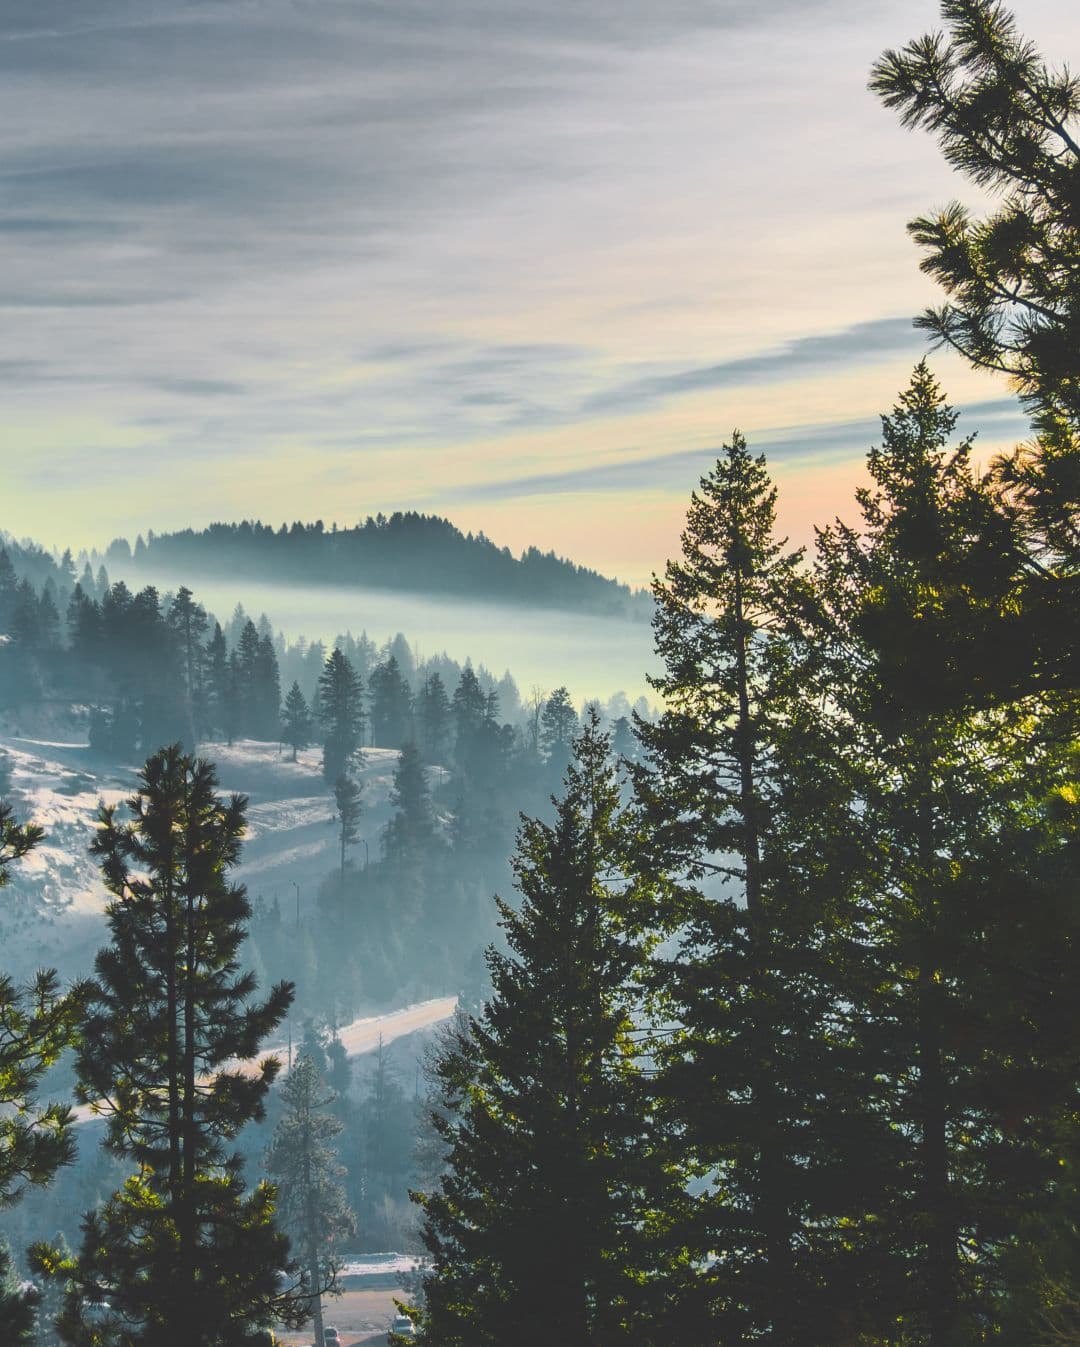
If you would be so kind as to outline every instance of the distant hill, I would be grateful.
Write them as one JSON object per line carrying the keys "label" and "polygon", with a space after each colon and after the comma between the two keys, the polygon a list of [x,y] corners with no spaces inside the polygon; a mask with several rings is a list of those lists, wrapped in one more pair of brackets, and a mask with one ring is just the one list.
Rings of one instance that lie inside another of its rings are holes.
{"label": "distant hill", "polygon": [[338,586],[398,590],[648,620],[652,611],[652,597],[553,554],[529,547],[519,557],[481,534],[464,533],[444,517],[399,511],[387,517],[380,514],[350,529],[326,528],[321,521],[277,528],[257,521],[213,524],[200,531],[191,529],[139,538],[133,550],[125,539],[116,539],[105,554],[106,562],[126,562],[130,557],[137,566],[178,574],[190,581],[211,574],[285,584]]}

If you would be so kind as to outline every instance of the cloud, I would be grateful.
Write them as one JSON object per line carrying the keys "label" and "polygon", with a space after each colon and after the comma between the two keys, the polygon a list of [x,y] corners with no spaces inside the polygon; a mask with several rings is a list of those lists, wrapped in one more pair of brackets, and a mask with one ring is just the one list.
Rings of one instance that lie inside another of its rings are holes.
{"label": "cloud", "polygon": [[[67,520],[26,485],[17,507],[54,530],[121,532],[152,521],[167,479],[170,511],[203,515],[209,464],[243,482],[248,512],[287,512],[313,458],[386,508],[420,489],[447,494],[464,478],[490,477],[488,499],[544,490],[547,443],[579,436],[583,452],[614,457],[614,442],[639,445],[625,466],[584,467],[581,482],[660,481],[650,450],[705,443],[700,394],[821,376],[820,406],[799,410],[778,396],[771,420],[839,420],[846,404],[827,406],[829,381],[919,349],[906,317],[925,301],[902,221],[952,187],[930,148],[870,114],[865,71],[879,49],[919,29],[908,0],[855,8],[835,0],[549,0],[9,0],[0,6],[0,268],[9,280],[1,297],[0,374],[13,415],[0,456],[62,466],[74,502]],[[126,489],[108,493],[90,522],[78,491],[99,469],[77,436],[86,423],[107,428],[96,442]],[[329,518],[343,490],[331,487],[312,509]],[[667,466],[695,471],[697,450]]]}
{"label": "cloud", "polygon": [[916,360],[925,347],[925,338],[915,331],[910,316],[879,319],[853,325],[839,331],[800,338],[763,353],[728,360],[717,364],[632,381],[594,395],[586,401],[583,411],[593,414],[641,409],[683,395],[765,382],[772,382],[828,372],[854,363],[867,364],[906,354]]}
{"label": "cloud", "polygon": [[[673,491],[683,495],[687,484],[707,473],[723,448],[715,444],[682,452],[636,457],[628,450],[626,459],[554,472],[504,478],[460,487],[454,494],[457,499],[499,499],[581,493],[615,493]],[[827,462],[858,457],[881,438],[881,418],[858,418],[848,421],[766,428],[746,433],[751,450],[777,463],[801,460]],[[1030,423],[1013,398],[1005,398],[961,406],[960,434],[978,430],[991,439],[1021,439],[1029,432]]]}

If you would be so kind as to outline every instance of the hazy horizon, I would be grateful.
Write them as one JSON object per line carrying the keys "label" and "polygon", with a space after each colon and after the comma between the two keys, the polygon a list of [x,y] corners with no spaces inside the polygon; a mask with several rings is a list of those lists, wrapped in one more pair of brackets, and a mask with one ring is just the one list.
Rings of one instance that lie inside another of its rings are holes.
{"label": "hazy horizon", "polygon": [[[467,3],[361,7],[346,0],[155,3],[151,0],[39,0],[5,6],[0,21],[0,168],[7,190],[0,211],[0,258],[8,273],[0,366],[6,401],[4,526],[49,546],[89,547],[113,536],[249,517],[338,521],[404,508],[439,512],[516,550],[532,544],[639,585],[674,551],[689,492],[736,425],[770,455],[781,490],[781,525],[796,541],[845,508],[876,426],[925,348],[910,320],[935,294],[904,228],[911,216],[968,191],[942,162],[931,137],[906,133],[865,89],[872,60],[940,21],[934,0],[889,0],[856,10],[836,0],[759,7],[691,0],[674,5]],[[1025,422],[1002,382],[934,357],[950,397],[975,408],[986,452],[1023,434]],[[1074,48],[1080,20],[1067,0],[1030,0],[1020,15],[1025,33],[1051,54]]]}

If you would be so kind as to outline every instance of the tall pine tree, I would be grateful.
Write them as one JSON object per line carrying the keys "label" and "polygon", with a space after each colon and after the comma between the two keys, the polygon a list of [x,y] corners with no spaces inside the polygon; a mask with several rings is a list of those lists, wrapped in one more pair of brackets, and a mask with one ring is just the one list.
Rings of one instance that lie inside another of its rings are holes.
{"label": "tall pine tree", "polygon": [[499,903],[509,953],[489,952],[494,992],[483,1013],[450,1040],[434,1067],[440,1095],[450,1106],[436,1109],[432,1118],[446,1145],[446,1170],[437,1188],[423,1198],[423,1239],[432,1257],[421,1340],[446,1347],[559,1344],[574,1347],[672,1341],[665,1328],[658,1234],[666,1207],[679,1197],[659,1156],[634,1030],[635,986],[643,950],[623,930],[625,888],[618,858],[619,785],[609,761],[608,742],[592,718],[578,741],[553,825],[525,820],[514,865],[523,900],[518,911]]}
{"label": "tall pine tree", "polygon": [[112,940],[97,956],[77,1057],[78,1097],[107,1120],[105,1146],[138,1166],[123,1188],[84,1220],[80,1252],[68,1262],[39,1247],[38,1266],[71,1283],[58,1331],[71,1344],[114,1342],[134,1347],[173,1340],[179,1324],[192,1347],[247,1341],[279,1318],[297,1321],[307,1308],[281,1291],[280,1278],[290,1267],[286,1240],[274,1223],[273,1190],[263,1183],[246,1190],[239,1160],[227,1147],[246,1123],[263,1115],[265,1097],[280,1065],[275,1057],[258,1057],[261,1041],[283,1019],[293,995],[290,984],[278,984],[265,1001],[252,1000],[256,981],[238,965],[250,910],[244,889],[229,880],[245,827],[245,799],[218,799],[214,767],[173,746],[148,759],[124,821],[114,806],[103,807],[94,848],[110,895],[107,917]]}

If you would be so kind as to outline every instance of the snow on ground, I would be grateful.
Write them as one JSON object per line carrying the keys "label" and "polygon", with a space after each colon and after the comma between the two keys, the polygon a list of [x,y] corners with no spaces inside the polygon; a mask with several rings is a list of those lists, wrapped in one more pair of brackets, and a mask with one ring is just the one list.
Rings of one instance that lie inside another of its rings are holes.
{"label": "snow on ground", "polygon": [[[457,997],[442,997],[421,1002],[390,1012],[360,1018],[336,1031],[350,1059],[378,1050],[380,1044],[386,1045],[444,1022],[454,1014],[457,1004]],[[276,1057],[281,1061],[283,1073],[287,1069],[289,1049],[284,1042],[269,1047],[242,1067],[243,1074],[254,1075],[263,1059]],[[77,1122],[84,1123],[102,1115],[105,1110],[92,1104],[75,1107],[73,1114]]]}
{"label": "snow on ground", "polygon": [[[12,883],[0,899],[0,942],[3,970],[21,978],[41,965],[58,966],[65,975],[88,971],[94,952],[103,941],[106,893],[88,851],[100,803],[121,803],[136,787],[136,765],[103,763],[79,736],[80,718],[53,713],[36,725],[0,724],[0,746],[10,757],[13,770],[13,801],[18,819],[40,823],[46,835],[42,845],[12,868]],[[217,764],[221,794],[239,793],[248,797],[248,829],[236,878],[248,885],[252,898],[298,900],[302,914],[313,909],[320,879],[340,863],[333,796],[321,774],[321,749],[303,749],[293,762],[291,749],[272,743],[242,739],[231,744],[211,742],[200,745],[199,754]],[[391,814],[390,796],[398,755],[394,750],[368,748],[357,776],[362,788],[361,841],[351,849],[354,863],[378,856],[381,833]]]}

